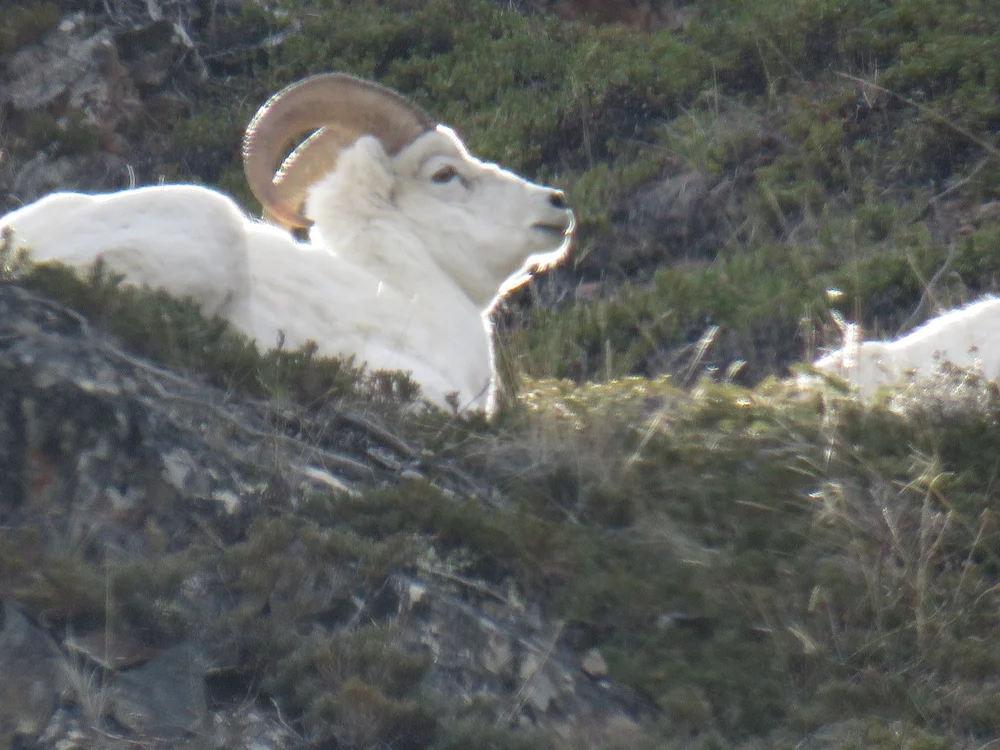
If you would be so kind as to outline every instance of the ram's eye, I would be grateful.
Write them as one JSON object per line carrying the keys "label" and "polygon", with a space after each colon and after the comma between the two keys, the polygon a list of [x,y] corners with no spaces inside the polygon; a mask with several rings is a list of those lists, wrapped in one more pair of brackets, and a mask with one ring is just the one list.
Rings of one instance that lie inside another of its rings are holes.
{"label": "ram's eye", "polygon": [[432,180],[436,183],[442,184],[449,182],[458,176],[457,170],[451,166],[443,166],[433,173]]}

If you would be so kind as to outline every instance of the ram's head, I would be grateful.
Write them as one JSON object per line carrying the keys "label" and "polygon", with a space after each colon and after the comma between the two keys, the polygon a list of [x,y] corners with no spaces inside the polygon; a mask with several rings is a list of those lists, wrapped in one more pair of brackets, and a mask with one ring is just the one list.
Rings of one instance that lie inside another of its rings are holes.
{"label": "ram's head", "polygon": [[321,234],[338,231],[348,210],[376,209],[402,232],[424,238],[423,245],[446,272],[464,286],[475,301],[486,305],[527,263],[552,262],[565,253],[575,222],[561,191],[531,183],[513,173],[473,157],[452,129],[435,123],[422,109],[395,91],[345,74],[320,74],[291,85],[265,103],[249,125],[244,142],[244,166],[250,186],[271,220],[288,228],[305,228],[316,224]]}

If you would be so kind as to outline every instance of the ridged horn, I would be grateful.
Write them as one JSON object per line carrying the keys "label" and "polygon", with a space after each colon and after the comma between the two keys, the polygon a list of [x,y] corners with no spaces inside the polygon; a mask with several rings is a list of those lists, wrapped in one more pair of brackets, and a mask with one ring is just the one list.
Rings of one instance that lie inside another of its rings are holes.
{"label": "ridged horn", "polygon": [[[301,214],[307,188],[334,168],[340,151],[366,134],[378,137],[388,154],[396,154],[422,134],[436,127],[432,119],[419,107],[391,89],[341,72],[315,75],[290,85],[270,98],[257,112],[247,127],[243,143],[244,170],[250,189],[263,206],[268,217],[289,228],[305,228],[311,223]],[[289,150],[306,134],[311,134],[288,154]]]}

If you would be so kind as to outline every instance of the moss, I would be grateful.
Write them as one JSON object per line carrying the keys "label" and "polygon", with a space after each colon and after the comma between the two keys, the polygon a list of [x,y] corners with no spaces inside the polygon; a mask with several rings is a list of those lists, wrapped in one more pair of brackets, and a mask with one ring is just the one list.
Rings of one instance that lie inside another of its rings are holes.
{"label": "moss", "polygon": [[60,19],[61,15],[57,2],[40,2],[24,3],[15,1],[0,11],[0,58],[25,46],[38,42]]}
{"label": "moss", "polygon": [[85,561],[78,558],[60,555],[47,555],[40,561],[29,582],[15,588],[12,592],[14,598],[24,604],[33,615],[49,622],[64,623],[71,622],[78,626],[87,627],[101,622],[105,615],[105,578]]}
{"label": "moss", "polygon": [[[555,311],[535,310],[529,328],[512,333],[510,345],[520,353],[519,366],[533,377],[613,378],[632,373],[654,374],[663,370],[686,371],[689,381],[710,364],[724,369],[736,358],[746,362],[743,377],[753,380],[770,371],[802,346],[795,340],[802,319],[810,320],[825,308],[823,277],[817,278],[807,260],[799,261],[794,250],[774,246],[770,252],[741,256],[700,269],[659,269],[652,285],[619,288],[614,299],[583,303]],[[697,342],[707,334],[712,336],[703,352]],[[770,269],[784,263],[784,276],[775,276]],[[712,332],[713,326],[719,326],[717,337]]]}
{"label": "moss", "polygon": [[[197,110],[188,117],[179,119],[170,131],[170,144],[180,163],[197,163],[201,179],[214,185],[231,195],[244,205],[251,206],[256,205],[247,186],[238,157],[244,129],[254,113],[254,108],[248,103],[234,113],[232,107],[232,99],[244,92],[222,86],[202,92],[203,100]],[[261,97],[261,105],[266,97]]]}
{"label": "moss", "polygon": [[297,697],[293,706],[304,709],[321,693],[333,690],[351,678],[375,687],[392,699],[402,698],[412,691],[429,665],[426,658],[407,654],[394,644],[394,634],[388,628],[369,627],[320,640],[283,662],[272,684],[277,690],[292,690]]}
{"label": "moss", "polygon": [[57,124],[59,129],[57,139],[60,154],[67,154],[71,155],[92,153],[98,150],[100,144],[97,126],[86,121],[83,115],[77,112],[71,112]]}
{"label": "moss", "polygon": [[496,726],[494,722],[471,718],[448,721],[439,726],[436,738],[432,746],[433,750],[462,750],[470,747],[483,748],[483,750],[551,750],[554,742],[542,732],[522,729],[513,731],[509,728]]}
{"label": "moss", "polygon": [[46,112],[31,112],[27,118],[26,129],[31,139],[29,147],[35,149],[40,149],[58,141],[60,132],[58,121],[54,116]]}
{"label": "moss", "polygon": [[167,646],[180,642],[188,635],[190,624],[187,620],[185,608],[178,602],[184,580],[198,570],[198,551],[189,551],[183,555],[158,556],[154,559],[122,565],[115,565],[111,573],[109,602],[113,603],[114,611],[108,614],[118,627],[126,628],[143,642],[150,645]]}
{"label": "moss", "polygon": [[369,747],[373,743],[390,743],[394,746],[420,748],[428,746],[434,739],[437,722],[427,709],[407,698],[428,666],[428,660],[422,657],[408,655],[395,646],[393,632],[370,626],[355,632],[317,640],[301,648],[279,663],[273,677],[264,682],[266,689],[279,696],[288,709],[303,716],[304,724],[318,740],[334,736],[349,747]]}
{"label": "moss", "polygon": [[404,530],[411,533],[434,532],[440,547],[447,550],[463,546],[474,549],[482,561],[471,572],[489,579],[500,578],[510,573],[512,564],[517,558],[520,544],[512,529],[504,527],[514,520],[491,518],[477,503],[470,501],[454,501],[424,482],[412,481],[397,487],[367,493],[355,503],[337,508],[335,523],[347,525],[358,533],[382,539]]}
{"label": "moss", "polygon": [[437,723],[433,716],[415,702],[391,700],[372,686],[352,677],[345,681],[335,692],[317,699],[310,708],[306,724],[321,741],[335,739],[341,748],[367,748],[378,744],[407,750],[420,750],[431,746],[435,738]]}
{"label": "moss", "polygon": [[944,750],[955,746],[954,741],[946,737],[937,736],[920,730],[911,726],[902,727],[889,725],[883,720],[872,718],[863,723],[862,738],[865,747],[876,748],[883,750],[895,750],[899,748],[921,747],[930,750]]}

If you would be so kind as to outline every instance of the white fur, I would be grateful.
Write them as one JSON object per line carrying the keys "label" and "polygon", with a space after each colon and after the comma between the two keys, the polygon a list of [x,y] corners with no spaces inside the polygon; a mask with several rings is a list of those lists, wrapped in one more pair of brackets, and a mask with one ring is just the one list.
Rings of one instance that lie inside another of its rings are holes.
{"label": "white fur", "polygon": [[[446,406],[448,394],[456,394],[460,407],[493,410],[495,377],[487,313],[502,293],[526,277],[528,266],[557,261],[566,251],[572,226],[572,212],[553,203],[555,192],[471,156],[451,129],[440,125],[393,157],[388,156],[377,139],[367,135],[340,155],[336,169],[309,189],[304,214],[314,222],[307,242],[297,242],[287,231],[247,218],[230,198],[212,189],[191,185],[154,186],[97,196],[56,193],[2,217],[0,225],[12,227],[16,246],[29,249],[36,261],[60,261],[85,269],[99,257],[132,283],[145,284],[196,300],[208,314],[219,314],[264,347],[297,347],[313,340],[322,355],[353,355],[373,368],[409,371],[428,400]],[[449,165],[458,175],[442,184],[431,177]]]}
{"label": "white fur", "polygon": [[969,305],[943,313],[901,338],[891,341],[872,341],[850,344],[817,360],[814,365],[818,370],[845,378],[856,387],[863,398],[870,398],[882,386],[898,385],[932,376],[945,362],[977,371],[989,379],[1000,379],[1000,298],[987,297]]}

